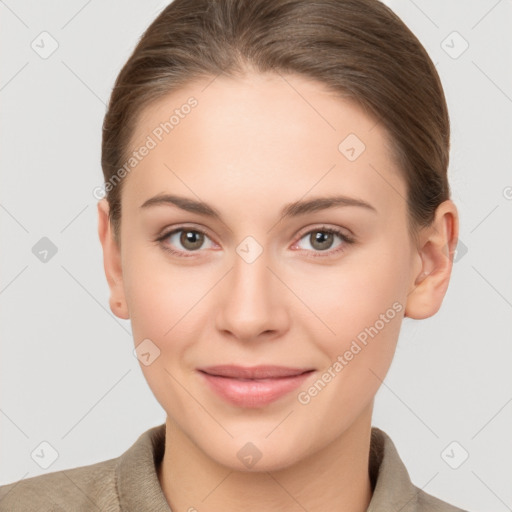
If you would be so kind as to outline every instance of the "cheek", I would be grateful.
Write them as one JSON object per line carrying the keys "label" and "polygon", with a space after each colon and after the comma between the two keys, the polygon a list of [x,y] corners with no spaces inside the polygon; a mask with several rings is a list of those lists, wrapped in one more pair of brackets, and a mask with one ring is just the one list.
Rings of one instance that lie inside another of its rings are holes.
{"label": "cheek", "polygon": [[307,325],[317,346],[326,357],[323,369],[325,379],[334,383],[324,397],[325,403],[345,403],[344,410],[361,407],[361,402],[375,393],[388,370],[393,358],[405,309],[406,284],[403,276],[407,255],[394,250],[390,246],[376,245],[366,251],[361,251],[353,261],[347,258],[340,266],[330,268],[322,274],[317,273],[302,277],[300,283],[302,296],[307,297],[310,310],[316,313],[321,321],[311,315]]}
{"label": "cheek", "polygon": [[165,256],[159,256],[151,258],[134,248],[126,262],[126,268],[124,272],[124,287],[136,343],[140,338],[153,337],[164,341],[169,338],[174,337],[177,330],[184,329],[194,316],[194,310],[201,302],[210,287],[211,275],[204,269],[176,265],[166,261]]}
{"label": "cheek", "polygon": [[169,264],[164,258],[149,258],[135,251],[131,253],[125,274],[125,289],[130,312],[130,318],[135,346],[151,339],[152,347],[159,355],[147,366],[140,357],[141,369],[148,384],[157,400],[166,411],[179,410],[190,405],[188,395],[183,392],[179,383],[184,381],[187,355],[191,345],[198,339],[198,327],[197,314],[204,314],[204,309],[207,305],[206,294],[211,285],[206,277],[190,268],[180,267]]}
{"label": "cheek", "polygon": [[360,276],[353,271],[350,276],[337,282],[336,286],[332,285],[323,296],[318,295],[312,309],[317,308],[325,313],[322,319],[334,333],[325,330],[313,338],[318,349],[326,356],[324,365],[319,370],[317,380],[298,397],[301,404],[306,404],[317,416],[328,415],[333,418],[333,422],[324,435],[335,435],[340,425],[348,426],[353,419],[358,416],[373,398],[381,385],[388,371],[393,359],[405,309],[400,296],[399,289],[390,276],[375,282],[370,275]]}
{"label": "cheek", "polygon": [[[332,267],[319,272],[303,273],[297,286],[298,294],[306,299],[307,305],[324,324],[323,339],[330,340],[348,340],[356,337],[359,333],[379,320],[380,316],[388,314],[389,319],[395,318],[398,307],[405,307],[404,300],[405,281],[400,270],[401,265],[397,261],[395,255],[390,254],[385,257],[381,254],[376,265],[374,256],[372,261],[363,255],[355,262],[344,262],[338,267]],[[400,305],[392,308],[396,302]]]}
{"label": "cheek", "polygon": [[159,356],[149,365],[144,365],[141,359],[141,368],[147,381],[155,396],[165,410],[170,411],[178,404],[187,405],[188,396],[181,391],[179,383],[190,376],[186,375],[197,362],[193,348],[201,337],[205,326],[204,320],[215,306],[210,292],[218,280],[218,275],[206,266],[181,266],[169,263],[165,257],[152,257],[134,248],[129,257],[124,275],[126,296],[129,306],[133,337],[136,346],[148,338],[155,346]]}

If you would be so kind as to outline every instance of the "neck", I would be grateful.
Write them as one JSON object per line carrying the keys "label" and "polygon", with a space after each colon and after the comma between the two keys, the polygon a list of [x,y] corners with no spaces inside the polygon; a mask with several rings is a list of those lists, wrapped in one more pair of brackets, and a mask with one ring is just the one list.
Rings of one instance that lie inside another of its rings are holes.
{"label": "neck", "polygon": [[173,421],[167,418],[166,425],[166,445],[163,459],[158,468],[158,475],[165,497],[173,511],[190,511],[206,509],[210,512],[228,512],[242,509],[246,512],[267,511],[315,511],[335,510],[343,512],[363,512],[367,510],[372,496],[372,489],[368,470],[371,433],[371,415],[372,405],[343,433],[322,449],[290,466],[276,471],[246,472],[238,471],[219,464],[208,456],[195,444],[184,433]]}

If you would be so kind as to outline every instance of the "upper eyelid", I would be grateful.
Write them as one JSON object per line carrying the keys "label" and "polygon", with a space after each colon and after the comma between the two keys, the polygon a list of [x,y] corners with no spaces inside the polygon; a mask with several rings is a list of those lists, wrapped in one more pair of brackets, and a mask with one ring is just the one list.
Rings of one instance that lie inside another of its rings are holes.
{"label": "upper eyelid", "polygon": [[340,233],[334,233],[336,234],[343,235],[349,238],[355,238],[352,232],[347,228],[340,226],[336,226],[325,224],[318,225],[311,228],[304,228],[304,230],[300,230],[297,236],[299,240],[305,235],[313,231],[327,231],[332,230]]}
{"label": "upper eyelid", "polygon": [[201,227],[186,225],[180,225],[180,226],[172,228],[162,230],[161,234],[156,238],[159,239],[165,238],[177,232],[189,230],[190,231],[196,231],[204,234],[213,240],[213,237],[209,234],[209,230],[205,228]]}

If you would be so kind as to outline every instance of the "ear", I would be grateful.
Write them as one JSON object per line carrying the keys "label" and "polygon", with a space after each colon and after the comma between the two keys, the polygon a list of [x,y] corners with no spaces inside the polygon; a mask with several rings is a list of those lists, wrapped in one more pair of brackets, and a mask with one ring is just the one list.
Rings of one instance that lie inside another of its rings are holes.
{"label": "ear", "polygon": [[109,205],[107,199],[103,198],[97,203],[98,215],[98,232],[103,251],[103,258],[105,275],[110,289],[110,297],[109,302],[111,311],[118,317],[124,319],[130,319],[127,305],[122,277],[121,255],[120,248],[114,238],[110,222],[108,217],[109,213]]}
{"label": "ear", "polygon": [[458,240],[459,224],[457,209],[452,200],[446,200],[437,207],[434,220],[431,225],[421,231],[419,235],[419,243],[417,249],[418,263],[413,274],[414,281],[412,290],[408,295],[404,316],[416,319],[424,319],[432,316],[439,310],[448,287],[453,263],[453,258]]}

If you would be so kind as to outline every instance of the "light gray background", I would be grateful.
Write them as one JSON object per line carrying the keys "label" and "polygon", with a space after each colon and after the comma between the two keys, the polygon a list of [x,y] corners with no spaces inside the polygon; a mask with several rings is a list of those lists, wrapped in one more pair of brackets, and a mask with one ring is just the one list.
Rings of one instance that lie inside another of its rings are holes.
{"label": "light gray background", "polygon": [[[130,324],[111,315],[97,231],[96,201],[91,191],[103,182],[100,164],[101,126],[109,94],[117,74],[142,33],[167,2],[134,0],[46,2],[8,0],[0,3],[1,29],[1,156],[0,219],[1,224],[0,325],[1,331],[0,484],[120,456],[145,429],[164,422],[166,416],[147,386],[134,355]],[[511,383],[512,163],[512,1],[392,0],[388,2],[424,44],[439,71],[449,103],[453,141],[449,173],[453,196],[460,212],[460,238],[468,252],[459,251],[448,293],[438,315],[423,321],[405,319],[394,362],[378,394],[373,424],[385,430],[393,439],[414,483],[428,492],[471,511],[512,511],[512,387]],[[30,46],[43,30],[49,32],[60,46],[48,59],[42,59]],[[47,470],[40,467],[30,455],[45,440],[57,450],[59,456]],[[45,263],[36,258],[31,249],[45,235],[58,247],[58,253]],[[456,460],[465,449],[470,456],[457,470],[450,467],[440,453],[453,441],[459,443],[450,454]],[[453,34],[456,30],[470,45],[457,59],[453,58],[464,42]]]}

